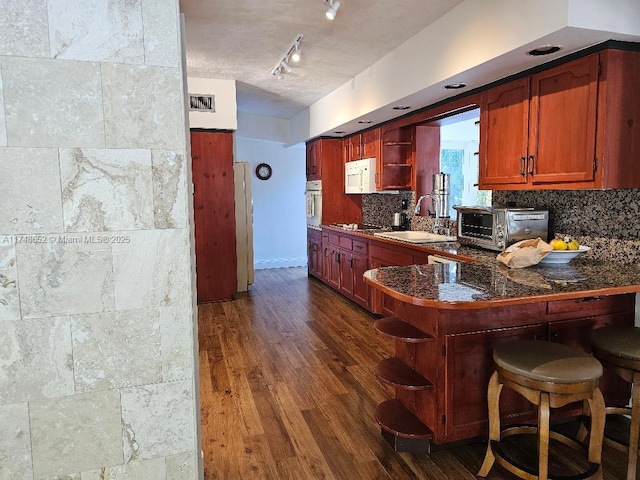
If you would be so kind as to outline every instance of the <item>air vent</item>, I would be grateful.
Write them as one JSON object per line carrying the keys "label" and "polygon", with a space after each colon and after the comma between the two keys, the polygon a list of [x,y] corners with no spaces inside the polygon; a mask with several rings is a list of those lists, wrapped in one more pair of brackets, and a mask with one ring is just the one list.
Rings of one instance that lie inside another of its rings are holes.
{"label": "air vent", "polygon": [[215,112],[215,95],[190,95],[190,110],[195,111]]}

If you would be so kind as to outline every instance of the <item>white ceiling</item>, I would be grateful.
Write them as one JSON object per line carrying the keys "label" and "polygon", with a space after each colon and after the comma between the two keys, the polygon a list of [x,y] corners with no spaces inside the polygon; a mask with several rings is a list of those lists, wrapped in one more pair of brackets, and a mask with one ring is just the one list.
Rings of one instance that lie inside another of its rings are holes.
{"label": "white ceiling", "polygon": [[[461,0],[342,0],[335,20],[329,22],[324,15],[329,5],[322,0],[180,0],[180,7],[185,16],[187,52],[187,75],[193,77],[236,80],[238,111],[242,112],[290,119],[306,108],[347,82],[463,1]],[[303,58],[281,81],[270,74],[270,70],[278,63],[298,34],[304,34],[302,42]]]}

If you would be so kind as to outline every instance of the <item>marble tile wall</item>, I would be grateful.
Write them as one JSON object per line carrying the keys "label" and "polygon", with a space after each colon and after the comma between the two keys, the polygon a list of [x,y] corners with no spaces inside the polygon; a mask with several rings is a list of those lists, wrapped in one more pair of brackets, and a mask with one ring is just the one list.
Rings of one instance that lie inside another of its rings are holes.
{"label": "marble tile wall", "polygon": [[[622,263],[640,263],[640,223],[638,219],[640,212],[640,189],[619,189],[617,190],[554,190],[532,191],[494,191],[492,195],[493,203],[499,205],[529,206],[549,210],[550,214],[549,231],[551,237],[568,235],[576,238],[583,244],[592,247],[592,251],[584,255],[594,259]],[[411,192],[404,192],[398,195],[381,194],[363,195],[363,222],[383,226],[390,226],[393,212],[399,211],[401,199],[406,197],[409,201],[408,213],[411,230],[432,230],[434,220],[428,217],[412,215],[416,196]],[[444,221],[454,233],[457,224],[452,221]]]}
{"label": "marble tile wall", "polygon": [[55,0],[3,0],[0,18],[0,366],[0,478],[46,480],[188,480],[199,478],[198,412],[194,358],[196,353],[191,247],[193,237],[188,219],[186,132],[179,27],[178,0]]}

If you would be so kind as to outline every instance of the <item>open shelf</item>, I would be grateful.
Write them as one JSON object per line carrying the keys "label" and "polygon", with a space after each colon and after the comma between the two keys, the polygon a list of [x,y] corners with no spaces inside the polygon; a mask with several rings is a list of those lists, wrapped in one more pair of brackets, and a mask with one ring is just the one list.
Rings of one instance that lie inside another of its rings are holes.
{"label": "open shelf", "polygon": [[375,418],[379,425],[385,430],[397,436],[405,438],[424,439],[431,439],[434,435],[432,431],[426,426],[398,400],[394,399],[380,403],[375,410]]}
{"label": "open shelf", "polygon": [[391,357],[381,361],[376,367],[375,373],[379,380],[390,386],[407,390],[422,390],[433,387],[433,384],[414,370],[406,365],[399,359],[395,357]]}
{"label": "open shelf", "polygon": [[399,167],[408,168],[412,168],[412,165],[410,164],[400,164],[390,163],[387,163],[383,164],[383,167]]}
{"label": "open shelf", "polygon": [[397,317],[387,317],[375,321],[373,326],[379,331],[384,334],[408,343],[421,343],[435,340],[432,336],[426,333],[401,319]]}

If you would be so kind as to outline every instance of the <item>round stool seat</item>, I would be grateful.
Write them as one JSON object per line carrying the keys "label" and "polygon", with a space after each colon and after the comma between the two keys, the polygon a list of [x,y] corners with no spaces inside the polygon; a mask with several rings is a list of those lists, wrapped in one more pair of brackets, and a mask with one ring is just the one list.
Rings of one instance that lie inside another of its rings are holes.
{"label": "round stool seat", "polygon": [[592,331],[591,336],[591,344],[597,349],[617,357],[640,362],[640,328],[636,327],[619,328],[611,327],[604,327]]}
{"label": "round stool seat", "polygon": [[516,340],[496,346],[493,352],[493,357],[496,365],[508,372],[537,381],[544,382],[566,384],[575,384],[595,381],[603,375],[603,369],[601,363],[590,355],[577,348],[545,341],[525,340]]}

